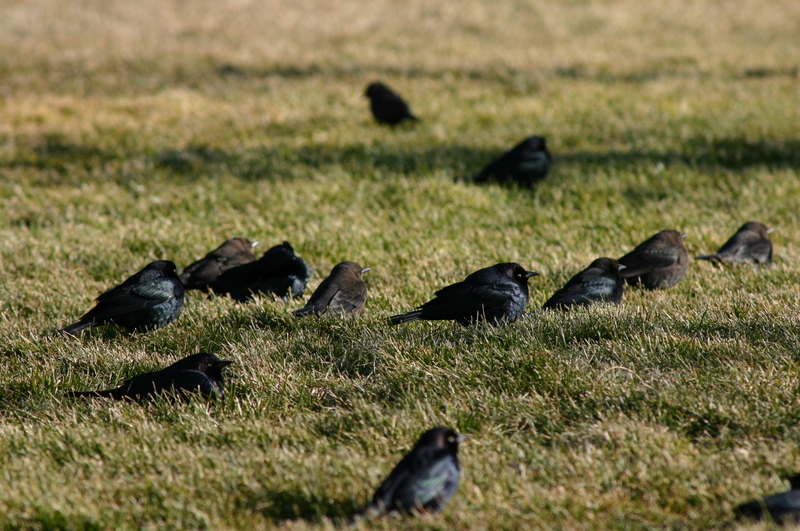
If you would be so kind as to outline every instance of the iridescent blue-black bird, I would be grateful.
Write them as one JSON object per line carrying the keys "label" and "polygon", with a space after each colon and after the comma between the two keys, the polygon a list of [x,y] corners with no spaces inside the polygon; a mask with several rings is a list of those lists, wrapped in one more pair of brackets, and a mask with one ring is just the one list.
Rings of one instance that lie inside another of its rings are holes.
{"label": "iridescent blue-black bird", "polygon": [[108,390],[72,392],[68,396],[79,397],[106,397],[118,400],[125,399],[140,400],[164,392],[198,392],[205,397],[222,399],[224,395],[224,378],[221,370],[234,362],[220,359],[215,355],[201,352],[186,357],[161,370],[140,374],[124,382],[120,387]]}
{"label": "iridescent blue-black bird", "polygon": [[780,524],[791,523],[796,524],[800,523],[800,475],[784,477],[790,482],[790,490],[769,496],[761,500],[755,500],[739,505],[734,509],[739,519],[746,519],[757,520],[766,519],[767,514],[774,521]]}
{"label": "iridescent blue-black bird", "polygon": [[201,259],[196,261],[185,268],[179,277],[186,290],[196,289],[206,291],[210,283],[214,282],[226,271],[240,265],[256,261],[252,250],[259,242],[253,242],[246,238],[236,237],[226,241],[220,246],[207,254]]}
{"label": "iridescent blue-black bird", "polygon": [[312,295],[305,307],[292,312],[297,316],[301,317],[314,314],[319,315],[331,314],[336,315],[348,315],[357,316],[363,307],[367,297],[367,286],[361,276],[371,269],[363,268],[355,262],[349,261],[344,261],[335,266],[328,277],[322,282]]}
{"label": "iridescent blue-black bird", "polygon": [[468,437],[458,434],[448,427],[439,426],[426,431],[419,439],[414,447],[396,466],[374,493],[371,503],[360,514],[368,518],[391,512],[408,513],[421,511],[438,512],[452,497],[457,489],[460,478],[460,468],[457,455],[459,443],[464,441]]}
{"label": "iridescent blue-black bird", "polygon": [[620,265],[616,260],[609,258],[598,258],[585,269],[570,279],[566,285],[558,291],[543,305],[542,309],[564,309],[577,305],[588,305],[596,302],[619,303],[622,297],[624,282],[620,275]]}
{"label": "iridescent blue-black bird", "polygon": [[184,288],[177,275],[175,265],[172,261],[160,260],[151,263],[128,279],[97,297],[95,306],[78,321],[62,330],[65,334],[73,334],[86,328],[112,323],[119,325],[131,332],[151,330],[165,326],[177,318],[181,311],[184,300]]}
{"label": "iridescent blue-black bird", "polygon": [[753,263],[768,267],[772,264],[773,256],[773,247],[768,235],[775,229],[769,229],[763,223],[750,221],[745,224],[714,254],[710,255],[698,256],[697,259],[712,260],[721,263]]}
{"label": "iridescent blue-black bird", "polygon": [[293,248],[288,241],[284,242],[269,249],[256,261],[243,264],[227,270],[215,281],[208,285],[217,294],[228,294],[235,300],[242,302],[250,301],[255,294],[272,293],[284,299],[289,297],[296,298],[301,296],[312,271],[302,258],[296,255]]}
{"label": "iridescent blue-black bird", "polygon": [[474,175],[471,180],[475,182],[515,182],[522,186],[533,187],[547,176],[553,159],[547,149],[545,139],[540,136],[532,136],[527,138]]}
{"label": "iridescent blue-black bird", "polygon": [[396,125],[405,120],[418,120],[418,118],[412,114],[406,102],[395,92],[383,83],[377,82],[373,82],[367,88],[365,94],[370,100],[370,107],[375,120],[382,124]]}
{"label": "iridescent blue-black bird", "polygon": [[527,271],[518,263],[501,263],[479,270],[466,277],[463,281],[453,284],[435,292],[436,297],[420,306],[414,311],[390,317],[389,324],[394,325],[420,320],[454,320],[464,325],[469,325],[481,320],[485,320],[496,326],[504,322],[510,322],[519,318],[525,310],[528,300],[528,280],[539,273]]}

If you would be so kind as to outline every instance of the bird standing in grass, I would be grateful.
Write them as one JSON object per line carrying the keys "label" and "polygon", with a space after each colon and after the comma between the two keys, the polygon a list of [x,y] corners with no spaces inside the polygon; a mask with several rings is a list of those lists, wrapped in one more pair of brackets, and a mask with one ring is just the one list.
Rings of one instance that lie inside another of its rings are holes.
{"label": "bird standing in grass", "polygon": [[472,181],[480,183],[487,182],[515,182],[522,186],[531,188],[547,176],[553,159],[547,149],[545,139],[540,136],[531,136],[523,141],[494,161],[472,177]]}
{"label": "bird standing in grass", "polygon": [[206,291],[210,283],[218,279],[220,275],[229,269],[247,263],[257,261],[252,251],[259,242],[254,242],[242,237],[236,237],[225,241],[222,245],[210,252],[206,256],[186,267],[179,277],[186,290],[196,289]]}
{"label": "bird standing in grass", "polygon": [[106,397],[118,400],[125,399],[140,400],[164,392],[199,392],[203,397],[224,399],[224,378],[221,370],[234,362],[219,359],[216,355],[202,352],[184,358],[163,369],[138,375],[126,381],[118,388],[98,391],[91,391],[71,392],[68,396],[79,397]]}
{"label": "bird standing in grass", "polygon": [[62,330],[65,334],[73,334],[86,328],[112,323],[121,326],[130,332],[151,330],[165,326],[177,318],[181,311],[184,300],[184,288],[177,275],[175,264],[170,261],[160,260],[151,263],[119,285],[114,287],[97,297],[95,306],[78,321]]}
{"label": "bird standing in grass", "polygon": [[762,500],[754,500],[740,505],[735,508],[735,512],[740,519],[763,520],[767,515],[778,524],[792,523],[796,524],[800,523],[800,475],[784,477],[790,482],[790,490],[766,497]]}
{"label": "bird standing in grass", "polygon": [[620,275],[620,268],[624,267],[615,260],[610,258],[598,258],[585,269],[570,279],[568,283],[558,291],[543,305],[542,309],[565,309],[577,305],[588,305],[596,302],[619,303],[622,297],[624,282]]}
{"label": "bird standing in grass", "polygon": [[464,325],[469,325],[481,320],[485,320],[496,326],[503,322],[511,322],[520,317],[526,308],[528,300],[528,280],[539,273],[526,270],[518,263],[501,263],[479,270],[469,275],[462,281],[443,288],[435,293],[436,297],[420,306],[414,311],[390,317],[389,322],[394,325],[420,320],[454,320]]}
{"label": "bird standing in grass", "polygon": [[714,254],[710,255],[698,256],[697,259],[711,260],[723,263],[753,263],[769,267],[772,263],[773,255],[773,247],[768,235],[775,229],[769,229],[763,223],[751,221],[746,223]]}
{"label": "bird standing in grass", "polygon": [[374,493],[371,503],[359,515],[368,518],[391,512],[398,512],[403,514],[420,511],[438,512],[452,497],[457,489],[460,478],[460,468],[457,455],[459,443],[464,441],[468,437],[456,433],[450,428],[439,426],[426,431],[419,439],[414,447],[396,466]]}
{"label": "bird standing in grass", "polygon": [[370,272],[370,268],[363,268],[357,263],[350,261],[344,261],[335,266],[328,277],[322,282],[312,295],[305,307],[294,312],[296,316],[301,317],[313,314],[319,315],[330,314],[342,315],[347,314],[355,316],[359,314],[365,303],[367,295],[367,287],[362,278],[363,273]]}
{"label": "bird standing in grass", "polygon": [[684,276],[688,268],[689,256],[683,242],[685,235],[675,230],[665,230],[656,234],[619,259],[618,263],[626,267],[619,273],[627,283],[633,285],[641,284],[648,289],[667,289],[678,283]]}
{"label": "bird standing in grass", "polygon": [[390,88],[382,83],[378,82],[373,82],[367,88],[365,94],[370,100],[370,107],[375,120],[382,124],[396,125],[405,120],[418,120],[418,118],[412,114],[406,102]]}
{"label": "bird standing in grass", "polygon": [[235,301],[246,302],[252,299],[255,294],[272,293],[284,299],[289,297],[296,298],[301,296],[312,272],[303,259],[295,254],[294,250],[289,242],[286,241],[269,249],[256,261],[243,264],[227,270],[215,281],[208,285],[217,294],[229,294]]}

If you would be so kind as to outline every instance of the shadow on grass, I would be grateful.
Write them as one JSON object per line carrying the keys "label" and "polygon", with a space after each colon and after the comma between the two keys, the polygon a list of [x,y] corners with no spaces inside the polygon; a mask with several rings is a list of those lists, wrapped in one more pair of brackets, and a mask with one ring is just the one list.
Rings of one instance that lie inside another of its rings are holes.
{"label": "shadow on grass", "polygon": [[361,507],[353,497],[340,501],[320,497],[312,493],[304,493],[298,489],[286,489],[282,490],[268,489],[253,490],[249,489],[241,489],[243,499],[239,501],[244,509],[259,513],[266,518],[275,522],[280,522],[290,520],[302,520],[313,523],[319,523],[326,518],[344,527],[355,515]]}
{"label": "shadow on grass", "polygon": [[[436,170],[452,171],[453,177],[470,176],[503,153],[504,149],[486,149],[460,144],[443,144],[420,149],[388,144],[373,146],[360,144],[343,146],[309,145],[297,149],[262,147],[240,152],[228,151],[201,144],[191,145],[184,149],[170,149],[154,154],[129,152],[126,147],[108,148],[73,143],[56,135],[46,135],[29,150],[18,150],[18,154],[5,164],[6,168],[32,168],[41,170],[40,181],[44,184],[72,182],[81,183],[90,180],[114,181],[126,186],[133,180],[130,171],[124,169],[127,162],[182,178],[189,182],[223,172],[245,181],[304,178],[335,164],[357,176],[373,176],[376,170],[384,174],[424,175]],[[696,137],[686,141],[684,151],[626,151],[554,153],[556,165],[578,164],[586,167],[631,166],[660,163],[666,166],[679,164],[711,170],[718,169],[741,171],[753,166],[766,166],[772,169],[787,167],[800,168],[800,139],[751,139],[740,137],[711,139]]]}

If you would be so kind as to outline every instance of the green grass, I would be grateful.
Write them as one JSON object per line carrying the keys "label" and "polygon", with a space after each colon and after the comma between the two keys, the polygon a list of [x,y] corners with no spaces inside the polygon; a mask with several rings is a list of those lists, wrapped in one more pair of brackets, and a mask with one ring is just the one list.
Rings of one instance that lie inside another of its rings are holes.
{"label": "green grass", "polygon": [[[728,524],[735,504],[786,488],[779,476],[800,469],[800,277],[798,64],[797,5],[785,2],[632,2],[378,2],[118,2],[37,0],[0,5],[0,485],[0,527],[9,529],[326,528],[352,515],[425,428],[444,423],[474,438],[461,447],[462,483],[453,500],[440,515],[360,524],[365,528],[712,529]],[[262,250],[287,238],[314,269],[311,291],[341,259],[370,266],[368,303],[359,320],[296,320],[288,313],[304,304],[263,298],[247,305],[190,294],[180,319],[163,330],[134,336],[108,326],[72,339],[54,333],[90,308],[93,297],[158,258],[186,265],[234,234],[262,240]],[[435,290],[498,261],[514,261],[543,274],[531,280],[530,306],[534,309],[596,256],[620,256],[660,229],[682,229],[691,256],[712,252],[748,219],[775,226],[776,264],[770,269],[724,268],[693,261],[684,281],[665,293],[627,290],[621,306],[542,314],[499,329],[426,322],[389,329],[384,318],[427,301]],[[109,386],[202,349],[236,361],[225,402],[139,405],[64,399],[65,391]],[[455,183],[531,133],[545,135],[557,163],[536,191]],[[380,77],[406,96],[421,123],[392,129],[375,126],[362,93],[367,83]]]}

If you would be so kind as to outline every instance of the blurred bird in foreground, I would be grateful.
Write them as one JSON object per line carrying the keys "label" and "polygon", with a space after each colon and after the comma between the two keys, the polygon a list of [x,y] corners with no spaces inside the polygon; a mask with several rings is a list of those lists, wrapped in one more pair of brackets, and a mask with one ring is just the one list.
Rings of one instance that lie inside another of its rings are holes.
{"label": "blurred bird in foreground", "polygon": [[234,362],[219,359],[216,355],[202,352],[184,358],[163,369],[138,375],[126,381],[118,388],[98,391],[91,391],[71,392],[67,396],[80,397],[106,397],[118,400],[125,399],[140,400],[162,392],[198,392],[205,397],[223,399],[224,395],[224,378],[221,370]]}
{"label": "blurred bird in foreground", "polygon": [[151,330],[165,326],[177,318],[181,311],[184,300],[184,288],[177,275],[175,264],[170,261],[160,260],[151,263],[119,285],[115,286],[97,297],[95,306],[77,322],[63,329],[62,332],[70,335],[86,328],[112,323],[121,326],[130,332]]}
{"label": "blurred bird in foreground", "polygon": [[295,254],[293,247],[286,241],[269,249],[256,261],[243,264],[227,270],[215,281],[208,285],[217,294],[228,294],[235,300],[242,302],[250,301],[256,294],[272,293],[284,299],[289,297],[296,298],[300,297],[312,272],[303,259]]}
{"label": "blurred bird in foreground", "polygon": [[411,113],[407,104],[402,98],[387,86],[379,82],[373,82],[367,88],[365,94],[370,100],[370,106],[373,116],[379,123],[384,124],[395,125],[407,119],[415,121],[419,119]]}
{"label": "blurred bird in foreground", "polygon": [[624,267],[615,260],[610,258],[598,258],[585,269],[570,279],[566,285],[558,291],[543,305],[542,309],[565,309],[577,305],[588,305],[596,302],[619,303],[623,294],[623,281],[620,275],[620,269]]}
{"label": "blurred bird in foreground", "polygon": [[456,433],[450,428],[440,426],[431,429],[422,434],[414,447],[396,466],[374,493],[371,503],[358,516],[369,518],[392,512],[404,514],[423,511],[438,512],[452,497],[457,489],[460,478],[460,469],[457,455],[459,443],[465,441],[467,437]]}
{"label": "blurred bird in foreground", "polygon": [[678,283],[684,276],[688,268],[689,257],[683,241],[686,235],[674,230],[665,230],[656,234],[619,259],[618,263],[626,267],[619,274],[631,285],[643,284],[647,289],[667,289]]}
{"label": "blurred bird in foreground", "polygon": [[472,181],[481,183],[486,182],[515,182],[522,186],[532,188],[548,174],[552,160],[551,156],[546,147],[545,139],[540,136],[531,136],[523,141],[494,161],[472,177]]}
{"label": "blurred bird in foreground", "polygon": [[735,508],[735,512],[740,519],[763,520],[768,513],[770,519],[779,524],[791,523],[796,524],[800,523],[800,475],[783,477],[790,482],[790,490],[769,496],[761,500],[754,500],[740,505]]}
{"label": "blurred bird in foreground", "polygon": [[259,242],[254,242],[242,237],[236,237],[226,241],[220,246],[185,268],[179,277],[186,290],[196,289],[206,291],[210,283],[218,279],[220,275],[229,269],[247,263],[257,261],[252,251]]}
{"label": "blurred bird in foreground", "polygon": [[773,254],[773,247],[768,235],[774,230],[766,227],[763,223],[751,221],[746,223],[714,254],[710,255],[698,256],[697,259],[712,260],[721,263],[751,263],[763,265],[768,267],[772,264]]}
{"label": "blurred bird in foreground", "polygon": [[455,320],[465,326],[481,320],[485,320],[496,326],[503,322],[511,322],[520,317],[526,308],[528,300],[528,280],[539,273],[526,270],[518,263],[500,263],[493,266],[479,270],[469,275],[462,281],[443,288],[435,293],[436,297],[420,306],[414,311],[390,317],[389,322],[394,325],[420,320]]}
{"label": "blurred bird in foreground", "polygon": [[327,313],[340,315],[345,314],[358,315],[365,304],[367,293],[367,286],[361,276],[371,269],[363,268],[357,263],[350,261],[344,261],[335,266],[328,277],[322,282],[312,295],[305,307],[294,311],[295,315],[301,317],[313,314],[322,315]]}

